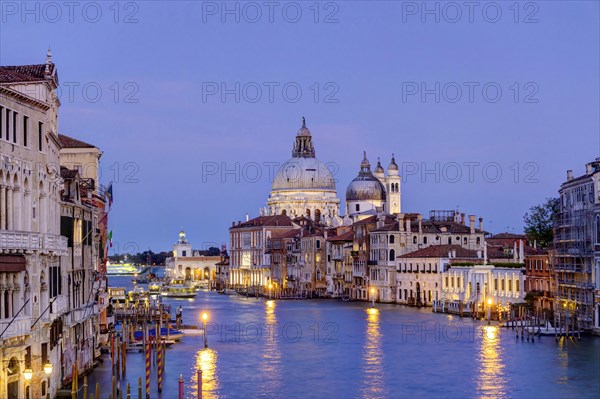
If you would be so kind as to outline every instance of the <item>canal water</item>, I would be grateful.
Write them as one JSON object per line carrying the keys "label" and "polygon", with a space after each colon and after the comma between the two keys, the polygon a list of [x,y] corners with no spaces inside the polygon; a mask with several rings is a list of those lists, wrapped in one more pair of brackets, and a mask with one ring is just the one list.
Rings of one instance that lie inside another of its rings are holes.
{"label": "canal water", "polygon": [[[169,300],[173,308],[182,306],[184,323],[200,325],[200,313],[208,312],[208,349],[203,349],[203,336],[187,336],[167,350],[163,394],[158,394],[156,388],[156,370],[152,370],[151,398],[176,398],[179,375],[184,377],[186,398],[197,398],[196,369],[203,370],[203,398],[405,398],[437,397],[476,398],[482,397],[507,398],[561,397],[578,398],[600,397],[600,338],[582,337],[581,341],[566,340],[556,343],[553,337],[543,337],[533,343],[516,339],[513,331],[466,318],[432,313],[430,309],[418,309],[394,305],[376,304],[376,310],[370,310],[370,303],[328,300],[272,301],[262,299],[220,295],[216,293],[201,291],[194,300]],[[137,398],[137,379],[144,376],[144,354],[128,353],[127,375],[123,383],[131,382],[133,398]],[[102,398],[108,397],[111,383],[110,358],[105,354],[104,361],[90,376],[90,393],[98,380]],[[131,286],[129,277],[111,278],[111,286]]]}

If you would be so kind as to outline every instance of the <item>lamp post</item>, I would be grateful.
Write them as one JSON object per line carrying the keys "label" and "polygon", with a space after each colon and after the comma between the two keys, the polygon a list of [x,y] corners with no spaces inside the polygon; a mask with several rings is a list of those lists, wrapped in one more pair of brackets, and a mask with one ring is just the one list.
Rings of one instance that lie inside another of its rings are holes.
{"label": "lamp post", "polygon": [[372,302],[372,306],[373,308],[375,307],[374,304],[375,294],[375,290],[376,289],[372,288],[370,290]]}
{"label": "lamp post", "polygon": [[488,325],[492,324],[491,323],[491,307],[493,302],[491,298],[489,298],[487,299],[488,309]]}
{"label": "lamp post", "polygon": [[207,338],[206,323],[206,322],[208,318],[208,314],[205,312],[203,312],[201,316],[203,323],[203,328],[204,344],[204,348],[208,348]]}

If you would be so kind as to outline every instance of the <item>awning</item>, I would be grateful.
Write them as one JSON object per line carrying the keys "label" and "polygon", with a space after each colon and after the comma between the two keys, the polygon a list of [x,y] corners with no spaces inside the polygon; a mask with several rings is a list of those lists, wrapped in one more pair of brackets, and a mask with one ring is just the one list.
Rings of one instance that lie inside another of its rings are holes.
{"label": "awning", "polygon": [[22,256],[0,255],[0,273],[11,273],[25,271],[26,269],[26,263],[25,258],[26,257]]}

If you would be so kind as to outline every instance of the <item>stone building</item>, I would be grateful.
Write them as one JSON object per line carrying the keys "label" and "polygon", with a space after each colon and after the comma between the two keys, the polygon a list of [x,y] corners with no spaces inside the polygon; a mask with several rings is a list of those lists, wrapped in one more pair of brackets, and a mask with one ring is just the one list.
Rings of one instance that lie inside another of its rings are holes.
{"label": "stone building", "polygon": [[571,317],[576,317],[582,329],[600,333],[600,290],[600,159],[587,163],[585,174],[574,178],[572,170],[567,171],[567,179],[559,188],[560,202],[559,211],[555,218],[553,248],[555,313],[560,313],[561,320],[565,320],[566,312]]}
{"label": "stone building", "polygon": [[107,232],[98,223],[104,211],[104,193],[97,185],[97,164],[100,152],[92,145],[72,159],[84,159],[89,152],[94,152],[95,165],[90,166],[89,175],[83,179],[78,171],[62,167],[62,154],[72,149],[73,139],[58,134],[58,111],[60,104],[57,94],[58,82],[57,70],[49,51],[45,64],[0,67],[0,363],[0,398],[25,398],[54,397],[63,384],[71,379],[72,366],[76,361],[83,372],[92,366],[100,335],[98,318],[103,307],[98,305],[105,282],[102,277],[103,248],[101,236]]}
{"label": "stone building", "polygon": [[170,278],[177,279],[181,279],[205,283],[208,288],[216,288],[217,284],[217,263],[222,261],[222,256],[209,256],[203,255],[198,251],[192,249],[192,245],[188,242],[186,233],[182,228],[178,236],[178,240],[173,246],[173,256],[166,259],[166,275]]}
{"label": "stone building", "polygon": [[252,287],[263,290],[270,283],[271,260],[267,255],[267,242],[275,232],[287,231],[293,227],[297,227],[287,215],[272,215],[268,216],[262,216],[242,222],[232,223],[230,230],[230,255],[229,286],[234,287]]}

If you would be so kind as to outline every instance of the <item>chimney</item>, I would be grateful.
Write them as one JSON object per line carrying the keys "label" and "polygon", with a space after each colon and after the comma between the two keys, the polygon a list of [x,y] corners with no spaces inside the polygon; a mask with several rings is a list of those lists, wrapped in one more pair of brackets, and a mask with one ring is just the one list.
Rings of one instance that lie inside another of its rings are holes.
{"label": "chimney", "polygon": [[404,231],[404,213],[400,213],[397,215],[397,219],[399,226],[399,231]]}
{"label": "chimney", "polygon": [[519,240],[520,249],[519,250],[519,263],[524,263],[525,259],[524,248],[524,244],[523,240]]}
{"label": "chimney", "polygon": [[464,226],[465,222],[465,213],[461,213],[461,224],[463,224]]}
{"label": "chimney", "polygon": [[517,243],[515,239],[514,243],[513,254],[513,259],[514,263],[517,263]]}
{"label": "chimney", "polygon": [[454,248],[452,251],[452,257],[455,258],[456,258],[456,251]]}
{"label": "chimney", "polygon": [[249,221],[249,215],[250,214],[246,213],[245,220],[246,222]]}
{"label": "chimney", "polygon": [[537,240],[534,240],[533,247],[533,248],[537,250]]}
{"label": "chimney", "polygon": [[423,216],[420,214],[419,213],[417,217],[418,219],[418,231],[421,235],[422,231],[422,222]]}
{"label": "chimney", "polygon": [[573,171],[571,170],[567,170],[567,181],[573,180]]}
{"label": "chimney", "polygon": [[405,227],[407,232],[411,232],[411,222],[410,217],[405,220]]}
{"label": "chimney", "polygon": [[477,250],[477,258],[481,258],[482,256],[482,252],[481,250]]}
{"label": "chimney", "polygon": [[593,168],[591,163],[587,163],[589,164],[586,164],[586,174],[589,175],[593,174]]}
{"label": "chimney", "polygon": [[481,216],[479,219],[479,230],[483,231],[483,219]]}
{"label": "chimney", "polygon": [[448,253],[448,258],[452,258],[452,251],[449,250]]}
{"label": "chimney", "polygon": [[470,234],[474,234],[475,232],[475,215],[469,215],[469,216]]}

